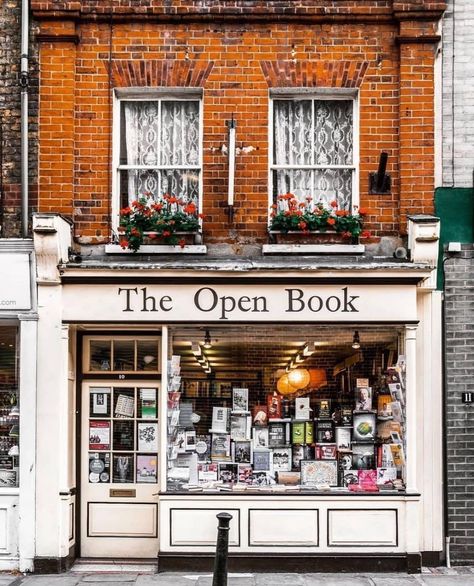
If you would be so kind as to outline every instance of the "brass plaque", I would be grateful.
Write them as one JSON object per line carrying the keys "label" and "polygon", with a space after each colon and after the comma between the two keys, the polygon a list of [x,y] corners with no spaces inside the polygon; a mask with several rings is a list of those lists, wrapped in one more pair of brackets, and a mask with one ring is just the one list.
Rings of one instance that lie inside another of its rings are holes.
{"label": "brass plaque", "polygon": [[134,489],[110,489],[109,494],[110,497],[118,497],[123,498],[132,497],[136,497],[136,490]]}

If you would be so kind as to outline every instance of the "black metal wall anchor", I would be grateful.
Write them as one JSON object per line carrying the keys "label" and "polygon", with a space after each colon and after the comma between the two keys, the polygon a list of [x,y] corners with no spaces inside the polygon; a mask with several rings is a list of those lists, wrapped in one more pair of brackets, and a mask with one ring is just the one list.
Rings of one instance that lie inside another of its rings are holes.
{"label": "black metal wall anchor", "polygon": [[228,550],[230,523],[232,517],[229,513],[224,512],[217,514],[218,524],[218,530],[215,561],[214,566],[214,570],[212,586],[227,586],[227,572]]}
{"label": "black metal wall anchor", "polygon": [[386,194],[391,193],[391,176],[386,173],[387,162],[388,158],[388,153],[384,152],[381,152],[379,160],[378,172],[374,173],[369,173],[369,192],[372,194]]}

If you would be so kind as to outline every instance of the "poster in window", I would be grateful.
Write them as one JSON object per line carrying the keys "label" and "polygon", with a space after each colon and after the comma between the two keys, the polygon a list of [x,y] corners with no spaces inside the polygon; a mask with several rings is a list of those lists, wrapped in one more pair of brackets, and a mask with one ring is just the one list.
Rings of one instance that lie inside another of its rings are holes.
{"label": "poster in window", "polygon": [[110,483],[110,453],[92,452],[89,455],[89,483]]}
{"label": "poster in window", "polygon": [[141,455],[137,455],[136,476],[136,483],[157,483],[157,459],[156,455]]}
{"label": "poster in window", "polygon": [[113,453],[113,483],[134,483],[134,456],[130,454],[117,454]]}
{"label": "poster in window", "polygon": [[139,392],[140,396],[141,418],[146,419],[157,419],[157,408],[156,393],[156,389],[150,388],[141,388]]}
{"label": "poster in window", "polygon": [[134,398],[130,396],[123,394],[119,394],[117,400],[115,408],[115,418],[133,418],[134,412]]}
{"label": "poster in window", "polygon": [[0,469],[0,487],[15,487],[17,484],[17,470],[6,470]]}
{"label": "poster in window", "polygon": [[138,446],[138,451],[143,452],[158,452],[158,423],[148,423],[140,422],[137,424]]}
{"label": "poster in window", "polygon": [[89,450],[93,451],[100,450],[110,450],[110,421],[89,421]]}
{"label": "poster in window", "polygon": [[244,412],[244,413],[248,412],[248,388],[232,388],[233,404],[233,411],[238,412]]}
{"label": "poster in window", "polygon": [[336,460],[301,460],[301,482],[302,486],[337,486],[337,464]]}
{"label": "poster in window", "polygon": [[111,389],[106,387],[93,387],[90,389],[91,401],[90,417],[102,416],[109,417],[110,415],[110,403]]}

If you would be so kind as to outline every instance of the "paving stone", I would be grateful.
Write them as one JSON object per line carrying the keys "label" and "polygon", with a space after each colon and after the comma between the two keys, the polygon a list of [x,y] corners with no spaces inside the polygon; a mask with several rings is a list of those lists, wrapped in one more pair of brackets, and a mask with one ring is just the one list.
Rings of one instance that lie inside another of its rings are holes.
{"label": "paving stone", "polygon": [[305,586],[372,586],[370,579],[364,576],[359,576],[352,574],[338,574],[333,573],[329,574],[304,574],[304,582]]}
{"label": "paving stone", "polygon": [[21,586],[76,586],[80,582],[81,578],[80,576],[62,575],[60,576],[56,574],[52,575],[31,576],[27,577],[21,582]]}
{"label": "paving stone", "polygon": [[102,582],[109,583],[113,582],[120,583],[135,583],[135,582],[139,574],[122,574],[118,573],[100,574],[94,573],[96,574],[89,574],[82,577],[81,583],[93,583]]}
{"label": "paving stone", "polygon": [[256,574],[255,578],[257,578],[255,582],[257,586],[304,586],[305,582],[302,576],[297,574],[274,573],[274,574],[269,573],[265,574]]}
{"label": "paving stone", "polygon": [[474,586],[474,575],[422,575],[420,580],[422,584],[428,585],[439,586]]}
{"label": "paving stone", "polygon": [[195,586],[199,576],[193,574],[185,575],[173,573],[159,573],[161,574],[149,575],[139,575],[136,582],[136,586]]}
{"label": "paving stone", "polygon": [[420,585],[420,581],[416,577],[412,576],[386,576],[372,575],[371,577],[372,581],[375,586],[402,586],[414,584]]}
{"label": "paving stone", "polygon": [[[255,579],[252,577],[228,577],[228,586],[255,586]],[[196,583],[196,586],[212,586],[213,578],[212,576],[201,576]]]}

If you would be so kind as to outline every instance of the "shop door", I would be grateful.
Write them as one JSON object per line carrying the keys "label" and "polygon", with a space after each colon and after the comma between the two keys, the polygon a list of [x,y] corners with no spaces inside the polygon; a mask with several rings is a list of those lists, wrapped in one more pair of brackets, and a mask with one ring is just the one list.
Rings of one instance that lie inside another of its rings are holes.
{"label": "shop door", "polygon": [[158,401],[159,387],[156,382],[84,382],[82,389],[81,490],[81,557],[154,558],[158,552]]}

